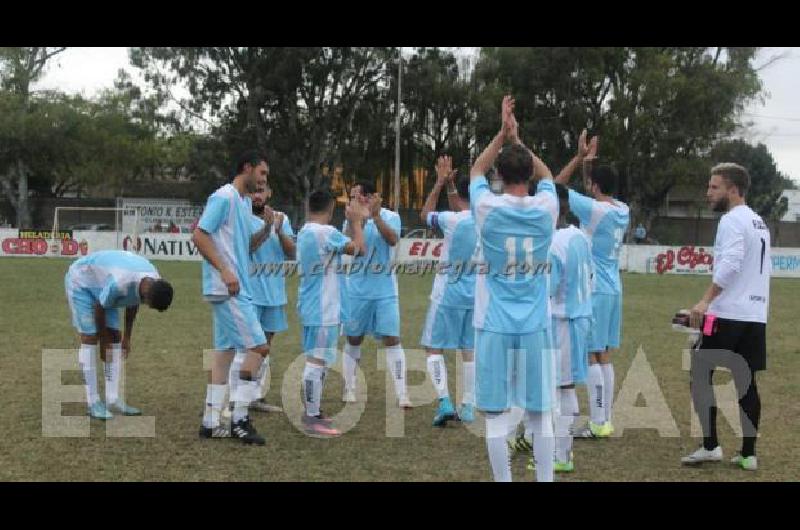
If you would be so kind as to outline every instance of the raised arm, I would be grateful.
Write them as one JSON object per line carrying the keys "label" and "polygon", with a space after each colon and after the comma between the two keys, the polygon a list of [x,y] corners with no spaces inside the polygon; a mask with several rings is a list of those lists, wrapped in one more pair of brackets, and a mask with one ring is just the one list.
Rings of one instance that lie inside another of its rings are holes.
{"label": "raised arm", "polygon": [[[450,181],[452,170],[452,159],[448,156],[442,156],[437,159],[436,170],[437,178],[432,189],[427,198],[420,213],[420,217],[423,223],[427,223],[428,216],[431,212],[435,211],[441,191]],[[448,193],[448,199],[452,209],[452,202]]]}
{"label": "raised arm", "polygon": [[369,207],[371,218],[383,239],[385,240],[388,245],[392,247],[397,244],[399,237],[396,231],[384,221],[380,215],[381,209],[382,199],[380,195],[376,193],[370,199]]}
{"label": "raised arm", "polygon": [[[589,152],[590,147],[586,140],[587,138],[587,131],[585,128],[581,133],[578,140],[578,149],[576,154],[554,179],[556,183],[566,185],[568,184],[572,176],[579,167],[581,167],[584,160]],[[597,141],[597,137],[592,139],[592,144],[596,150]]]}
{"label": "raised arm", "polygon": [[348,222],[348,227],[350,227],[352,236],[350,242],[345,245],[343,253],[354,256],[363,255],[365,246],[363,235],[363,225],[364,213],[362,208],[351,200],[351,204],[348,204],[345,209],[345,216]]}
{"label": "raised arm", "polygon": [[470,173],[470,177],[471,181],[480,176],[485,176],[488,171],[493,165],[504,143],[508,138],[511,133],[514,105],[514,98],[507,94],[503,99],[501,114],[502,124],[500,130],[474,163]]}
{"label": "raised arm", "polygon": [[268,238],[273,227],[275,217],[275,213],[269,206],[265,206],[262,216],[262,219],[265,225],[251,236],[249,250],[251,254],[257,250]]}
{"label": "raised arm", "polygon": [[286,258],[290,260],[294,260],[296,256],[296,244],[290,235],[285,233],[283,229],[285,218],[285,214],[281,212],[277,212],[275,215],[275,228],[276,234],[279,239],[282,249]]}

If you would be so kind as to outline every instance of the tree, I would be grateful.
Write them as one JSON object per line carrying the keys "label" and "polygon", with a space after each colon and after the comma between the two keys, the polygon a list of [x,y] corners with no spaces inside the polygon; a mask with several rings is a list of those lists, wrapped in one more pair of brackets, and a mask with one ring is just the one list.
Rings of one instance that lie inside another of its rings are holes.
{"label": "tree", "polygon": [[[3,111],[14,115],[7,115],[6,124],[16,127],[15,132],[24,134],[28,120],[30,92],[31,84],[40,78],[48,61],[66,49],[62,47],[51,48],[45,47],[0,47],[0,87],[3,92]],[[28,197],[29,190],[28,183],[29,171],[23,149],[11,150],[6,147],[3,159],[0,159],[0,179],[5,193],[17,213],[17,226],[29,226],[31,221]]]}
{"label": "tree", "polygon": [[231,161],[239,151],[254,145],[269,157],[271,168],[271,186],[278,197],[290,204],[304,203],[312,190],[327,183],[322,168],[341,157],[341,152],[360,129],[356,118],[367,119],[370,111],[377,109],[380,118],[387,103],[382,96],[387,88],[387,63],[393,52],[392,48],[285,48],[228,47],[224,48],[132,48],[131,53],[132,64],[145,70],[145,77],[156,90],[166,93],[176,83],[185,82],[191,98],[176,100],[185,112],[210,124],[213,134],[227,153],[227,160],[218,162],[217,173],[226,174]]}
{"label": "tree", "polygon": [[633,227],[641,220],[648,229],[665,196],[677,183],[694,178],[710,148],[716,141],[731,134],[746,103],[759,94],[762,85],[752,62],[757,48],[491,48],[482,50],[477,72],[479,86],[485,95],[480,105],[478,136],[485,143],[497,127],[497,101],[506,90],[516,95],[520,118],[520,129],[527,140],[556,171],[573,155],[577,136],[584,127],[601,136],[600,151],[602,160],[615,166],[619,174],[619,196],[631,205]]}
{"label": "tree", "polygon": [[749,206],[768,222],[778,222],[788,209],[788,202],[786,198],[781,196],[784,190],[794,188],[794,183],[777,169],[774,159],[764,144],[760,143],[754,146],[741,139],[719,142],[712,150],[709,157],[709,170],[712,165],[723,162],[734,162],[740,164],[748,170],[751,178],[751,185],[746,198]]}

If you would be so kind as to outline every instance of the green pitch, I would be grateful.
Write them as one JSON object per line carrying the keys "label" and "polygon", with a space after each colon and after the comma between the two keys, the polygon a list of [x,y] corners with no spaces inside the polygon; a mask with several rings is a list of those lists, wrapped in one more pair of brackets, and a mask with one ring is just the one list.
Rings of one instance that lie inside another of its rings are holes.
{"label": "green pitch", "polygon": [[[159,271],[175,285],[175,303],[163,315],[143,307],[140,311],[127,370],[127,400],[155,419],[155,437],[123,438],[107,436],[105,424],[92,419],[89,438],[43,437],[42,418],[42,350],[78,347],[64,293],[63,276],[71,261],[56,259],[0,259],[1,292],[0,413],[0,480],[87,481],[99,480],[282,481],[491,481],[484,439],[457,423],[442,429],[430,427],[434,403],[423,403],[404,414],[403,436],[386,436],[397,433],[393,389],[389,386],[389,415],[387,420],[386,373],[378,368],[374,341],[366,339],[361,362],[368,382],[368,403],[357,424],[339,439],[323,440],[306,437],[282,414],[252,414],[257,427],[268,438],[266,447],[245,447],[231,440],[198,440],[197,433],[205,396],[206,375],[202,362],[203,350],[211,345],[211,318],[208,306],[200,298],[200,263],[158,262]],[[733,431],[721,414],[720,434],[727,462],[682,469],[678,458],[697,443],[690,435],[690,407],[687,372],[680,367],[686,338],[670,329],[669,320],[676,309],[691,307],[707,285],[708,277],[624,275],[623,346],[615,361],[617,392],[629,383],[634,392],[631,405],[645,406],[647,398],[636,395],[634,386],[653,373],[669,413],[660,425],[675,424],[677,436],[660,436],[655,428],[626,428],[622,436],[603,441],[575,441],[576,472],[557,481],[696,481],[795,480],[800,438],[800,346],[796,321],[800,310],[800,281],[774,278],[768,332],[768,369],[759,379],[763,407],[758,472],[748,473],[729,467],[727,460],[739,446]],[[432,276],[400,277],[402,338],[409,359],[415,354],[427,306]],[[273,376],[268,401],[280,402],[284,372],[299,354],[299,330],[295,312],[296,278],[288,281],[290,330],[273,341]],[[332,373],[326,384],[323,408],[329,416],[341,411],[341,376]],[[409,372],[408,386],[421,385],[427,398],[434,396],[423,372]],[[518,457],[514,465],[514,480],[533,480],[533,474],[525,469],[525,458]],[[84,417],[84,404],[63,404],[62,415]],[[63,385],[79,384],[78,371],[65,371],[60,379]],[[450,390],[456,389],[455,359],[448,354]],[[578,392],[582,414],[586,414],[585,391]],[[296,393],[299,400],[299,381],[289,381]],[[629,370],[638,350],[637,370]],[[724,384],[730,377],[722,374],[715,381]]]}

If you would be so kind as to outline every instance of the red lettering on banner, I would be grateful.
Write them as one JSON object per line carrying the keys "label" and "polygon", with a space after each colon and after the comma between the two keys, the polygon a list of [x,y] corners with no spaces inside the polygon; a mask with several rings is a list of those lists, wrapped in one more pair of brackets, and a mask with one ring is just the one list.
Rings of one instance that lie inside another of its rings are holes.
{"label": "red lettering on banner", "polygon": [[[2,241],[2,253],[12,255],[37,255],[42,256],[48,254],[49,246],[47,239],[7,238]],[[88,244],[84,239],[79,243],[72,239],[62,239],[60,242],[60,256],[75,256],[79,253],[85,256],[88,252]]]}
{"label": "red lettering on banner", "polygon": [[433,256],[438,258],[440,255],[441,248],[443,244],[443,242],[440,242],[434,247],[433,252],[432,251]]}
{"label": "red lettering on banner", "polygon": [[424,244],[423,248],[420,255],[424,257],[425,256],[427,255],[427,251],[429,246],[429,242],[426,241]]}
{"label": "red lettering on banner", "polygon": [[656,262],[656,270],[658,274],[663,274],[674,267],[674,258],[675,256],[673,250],[669,250],[665,253],[661,253],[657,255]]}
{"label": "red lettering on banner", "polygon": [[410,250],[409,251],[409,255],[414,256],[419,255],[420,246],[422,245],[419,241],[415,241],[411,246]]}

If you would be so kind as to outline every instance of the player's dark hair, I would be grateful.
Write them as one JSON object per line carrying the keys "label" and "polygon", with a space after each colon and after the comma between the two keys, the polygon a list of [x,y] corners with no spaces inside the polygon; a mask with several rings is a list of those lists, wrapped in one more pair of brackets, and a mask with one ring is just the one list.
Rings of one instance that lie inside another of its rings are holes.
{"label": "player's dark hair", "polygon": [[169,308],[172,301],[174,292],[170,283],[162,279],[157,279],[150,285],[150,295],[151,307],[162,312]]}
{"label": "player's dark hair", "polygon": [[370,181],[366,180],[360,180],[355,182],[354,186],[361,186],[361,193],[364,195],[370,195],[376,193],[377,191],[374,183]]}
{"label": "player's dark hair", "polygon": [[456,187],[459,197],[465,201],[469,201],[469,195],[470,177],[467,175],[463,175],[458,178],[456,183]]}
{"label": "player's dark hair", "polygon": [[498,172],[502,178],[504,184],[509,185],[527,183],[533,173],[533,160],[528,150],[520,145],[514,144],[502,149],[497,159],[496,166]]}
{"label": "player's dark hair", "polygon": [[610,166],[597,166],[592,169],[590,176],[591,181],[597,185],[601,192],[605,195],[609,195],[613,194],[616,188],[617,174]]}
{"label": "player's dark hair", "polygon": [[318,190],[311,193],[309,197],[309,212],[315,214],[324,213],[330,206],[334,200],[334,197],[330,191],[326,189]]}
{"label": "player's dark hair", "polygon": [[719,175],[730,185],[734,185],[738,190],[740,196],[744,197],[748,190],[749,189],[751,180],[748,171],[741,165],[733,163],[722,163],[713,167],[711,171],[711,175]]}
{"label": "player's dark hair", "polygon": [[234,176],[242,173],[244,169],[245,165],[249,164],[254,167],[258,165],[262,162],[266,162],[266,157],[255,150],[248,150],[240,155],[236,163]]}

